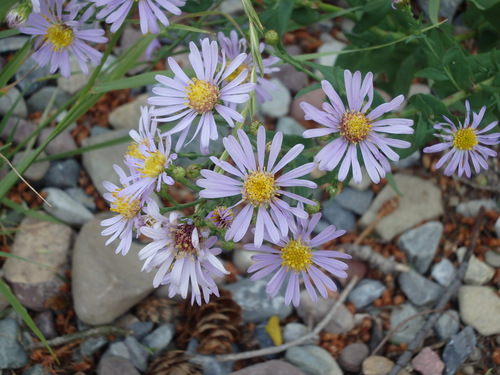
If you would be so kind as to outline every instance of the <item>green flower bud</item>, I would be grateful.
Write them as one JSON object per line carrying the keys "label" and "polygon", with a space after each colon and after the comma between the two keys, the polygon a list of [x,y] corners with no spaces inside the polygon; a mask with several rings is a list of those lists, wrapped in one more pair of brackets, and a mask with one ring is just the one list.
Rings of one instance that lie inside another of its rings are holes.
{"label": "green flower bud", "polygon": [[280,39],[278,33],[274,30],[270,30],[265,33],[265,42],[270,45],[275,46],[279,43]]}
{"label": "green flower bud", "polygon": [[229,241],[223,240],[222,243],[222,249],[225,251],[229,251],[233,250],[233,249],[235,245],[234,241]]}
{"label": "green flower bud", "polygon": [[321,210],[321,206],[318,200],[314,199],[312,200],[317,204],[315,205],[310,205],[308,203],[305,207],[305,211],[311,215],[317,213]]}
{"label": "green flower bud", "polygon": [[190,164],[186,169],[186,175],[189,179],[193,179],[197,178],[200,174],[201,168],[201,166],[197,164]]}
{"label": "green flower bud", "polygon": [[263,125],[260,121],[255,120],[251,122],[249,129],[250,134],[254,135],[255,137],[257,134],[258,130],[260,126],[264,126]]}
{"label": "green flower bud", "polygon": [[10,28],[16,28],[24,26],[24,25],[32,11],[32,6],[30,1],[23,1],[18,3],[12,7],[6,16],[6,20]]}
{"label": "green flower bud", "polygon": [[184,168],[180,166],[177,166],[172,169],[171,175],[174,180],[178,180],[184,178],[186,173],[185,169]]}
{"label": "green flower bud", "polygon": [[333,198],[341,191],[341,187],[340,187],[338,182],[334,182],[326,188],[326,192],[330,195],[331,198]]}

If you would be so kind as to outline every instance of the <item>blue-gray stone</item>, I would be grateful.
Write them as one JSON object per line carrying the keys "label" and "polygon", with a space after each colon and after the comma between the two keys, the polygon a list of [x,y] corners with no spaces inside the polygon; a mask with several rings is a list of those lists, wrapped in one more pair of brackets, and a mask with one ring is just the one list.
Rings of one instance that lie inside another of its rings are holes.
{"label": "blue-gray stone", "polygon": [[372,201],[374,194],[373,190],[363,190],[361,191],[350,187],[346,187],[336,196],[333,201],[339,204],[344,208],[354,213],[359,215],[363,215],[368,209]]}
{"label": "blue-gray stone", "polygon": [[427,271],[436,253],[443,231],[443,226],[440,222],[434,221],[430,221],[417,228],[412,229],[402,234],[399,239],[398,244],[401,249],[406,252],[408,261],[412,265],[422,274]]}
{"label": "blue-gray stone", "polygon": [[460,203],[456,206],[456,212],[466,217],[476,217],[481,207],[481,206],[485,206],[485,210],[492,210],[499,211],[498,205],[496,201],[492,199],[481,199],[479,200],[471,200],[466,202]]}
{"label": "blue-gray stone", "polygon": [[108,341],[106,337],[101,335],[102,336],[99,336],[91,337],[83,341],[80,346],[80,353],[82,357],[89,357],[92,355],[108,343]]}
{"label": "blue-gray stone", "polygon": [[443,258],[442,260],[434,265],[431,270],[431,275],[441,286],[446,287],[452,282],[455,277],[457,271],[455,267],[451,261],[447,258]]}
{"label": "blue-gray stone", "polygon": [[16,52],[23,47],[26,42],[30,39],[30,37],[22,35],[17,35],[19,36],[14,36],[2,39],[2,43],[0,43],[0,53],[2,53],[12,51],[16,51]]}
{"label": "blue-gray stone", "polygon": [[335,226],[337,230],[344,230],[349,231],[355,229],[356,225],[356,221],[354,213],[350,211],[343,208],[338,202],[334,201],[324,201],[322,204],[322,211],[323,215],[322,218]]}
{"label": "blue-gray stone", "polygon": [[127,326],[127,328],[131,329],[134,333],[135,338],[139,341],[141,341],[152,331],[154,327],[154,323],[152,322],[147,322],[137,321]]}
{"label": "blue-gray stone", "polygon": [[142,341],[143,344],[152,349],[156,353],[161,351],[166,348],[171,341],[175,332],[175,328],[173,324],[166,324],[160,326],[151,333],[146,336]]}
{"label": "blue-gray stone", "polygon": [[91,196],[86,194],[84,190],[80,187],[71,187],[73,188],[68,188],[64,190],[64,191],[76,201],[80,203],[92,212],[96,212],[96,204],[94,198]]}
{"label": "blue-gray stone", "polygon": [[30,58],[29,57],[19,68],[15,74],[15,78],[20,81],[17,84],[18,88],[22,91],[26,90],[25,95],[28,96],[39,90],[43,87],[47,85],[47,80],[40,80],[40,79],[49,75],[50,73],[50,63],[42,67],[39,67],[37,62]]}
{"label": "blue-gray stone", "polygon": [[315,228],[313,229],[313,233],[317,234],[320,233],[329,226],[332,225],[328,221],[321,219],[317,224]]}
{"label": "blue-gray stone", "polygon": [[291,322],[291,323],[286,324],[283,328],[282,336],[285,343],[291,342],[300,338],[304,336],[308,333],[308,328],[304,324],[300,323]]}
{"label": "blue-gray stone", "polygon": [[[404,343],[410,343],[414,338],[417,333],[425,323],[425,319],[421,316],[417,316],[401,326],[390,338],[391,342],[399,344]],[[394,329],[404,321],[411,317],[413,317],[419,312],[411,303],[405,303],[393,309],[390,316],[390,323],[391,329]]]}
{"label": "blue-gray stone", "polygon": [[69,95],[56,87],[52,86],[46,86],[39,90],[34,93],[27,101],[27,106],[30,113],[39,111],[44,112],[48,106],[53,97],[52,108],[59,108],[63,105],[70,99]]}
{"label": "blue-gray stone", "polygon": [[12,108],[15,104],[15,107],[11,115],[23,118],[26,118],[28,114],[28,109],[25,101],[20,91],[17,88],[13,87],[8,91],[4,95],[0,97],[0,115],[6,115]]}
{"label": "blue-gray stone", "polygon": [[24,349],[18,340],[19,327],[17,321],[13,319],[0,320],[0,369],[16,369],[25,366],[28,362],[28,356]]}
{"label": "blue-gray stone", "polygon": [[500,253],[496,251],[492,250],[489,251],[485,253],[485,262],[489,265],[493,267],[498,268],[500,267]]}
{"label": "blue-gray stone", "polygon": [[474,329],[470,326],[468,326],[456,335],[452,337],[445,347],[443,353],[442,358],[445,364],[445,370],[443,375],[454,375],[461,366],[473,352],[476,346],[476,339]]}
{"label": "blue-gray stone", "polygon": [[376,299],[380,297],[386,288],[384,284],[377,280],[363,279],[356,286],[349,294],[347,299],[354,304],[357,309],[361,309],[369,305]]}
{"label": "blue-gray stone", "polygon": [[193,337],[191,337],[186,348],[186,352],[192,354],[194,354],[196,350],[199,345],[199,343],[197,339]]}
{"label": "blue-gray stone", "polygon": [[148,363],[149,353],[146,347],[140,343],[133,336],[129,336],[123,341],[117,342],[110,345],[104,356],[117,356],[122,357],[127,359],[139,370],[143,372],[146,371]]}
{"label": "blue-gray stone", "polygon": [[45,187],[53,187],[62,188],[77,187],[81,168],[80,164],[74,158],[52,161],[50,167],[48,171],[45,175],[41,182]]}
{"label": "blue-gray stone", "polygon": [[297,135],[302,136],[303,133],[306,129],[297,121],[294,118],[285,116],[278,119],[276,126],[276,131],[279,131],[286,135]]}
{"label": "blue-gray stone", "polygon": [[108,128],[100,126],[92,126],[90,133],[90,136],[93,137],[99,136],[99,135],[110,132],[111,130]]}
{"label": "blue-gray stone", "polygon": [[35,365],[29,368],[21,374],[24,375],[46,375],[44,367],[40,364],[35,364]]}
{"label": "blue-gray stone", "polygon": [[284,358],[308,375],[342,375],[343,373],[336,361],[329,352],[324,349],[314,345],[305,345],[297,347],[293,347],[287,350]]}
{"label": "blue-gray stone", "polygon": [[455,310],[450,309],[444,312],[442,316],[439,318],[434,327],[436,333],[439,339],[443,341],[446,341],[456,334],[460,328],[460,320],[459,313]]}
{"label": "blue-gray stone", "polygon": [[140,375],[140,374],[129,360],[120,356],[102,356],[97,369],[97,375]]}
{"label": "blue-gray stone", "polygon": [[214,355],[203,355],[197,354],[190,358],[188,362],[200,365],[202,368],[203,375],[226,375],[232,372],[234,368],[234,361],[223,362],[219,362]]}
{"label": "blue-gray stone", "polygon": [[[267,348],[275,346],[269,334],[266,330],[266,325],[265,323],[261,323],[255,327],[254,334],[255,334],[255,338],[258,342],[261,349]],[[265,358],[268,359],[274,359],[278,358],[278,354],[274,354],[272,355],[266,355]]]}
{"label": "blue-gray stone", "polygon": [[413,166],[418,164],[420,160],[421,154],[419,150],[417,150],[406,158],[393,162],[391,162],[392,165],[398,168],[404,169],[409,168]]}
{"label": "blue-gray stone", "polygon": [[424,277],[412,269],[411,271],[400,273],[398,280],[400,287],[411,302],[417,306],[426,306],[434,304],[442,295],[444,291],[442,287]]}
{"label": "blue-gray stone", "polygon": [[241,306],[243,313],[242,317],[244,322],[248,322],[257,323],[267,321],[272,315],[277,315],[280,320],[287,318],[292,312],[292,306],[285,306],[285,289],[283,286],[275,297],[271,298],[266,291],[266,286],[269,278],[253,281],[248,278],[243,278],[235,283],[226,285],[225,288],[231,292],[236,303]]}
{"label": "blue-gray stone", "polygon": [[94,215],[87,208],[76,201],[65,192],[60,189],[52,187],[43,188],[42,192],[46,194],[46,200],[49,204],[44,204],[43,208],[47,213],[70,225],[75,225],[80,226],[93,219]]}

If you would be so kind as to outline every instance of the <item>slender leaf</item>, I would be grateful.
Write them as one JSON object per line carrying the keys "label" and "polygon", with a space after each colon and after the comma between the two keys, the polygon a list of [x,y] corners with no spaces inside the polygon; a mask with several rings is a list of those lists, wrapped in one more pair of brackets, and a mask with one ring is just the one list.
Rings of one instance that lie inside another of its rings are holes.
{"label": "slender leaf", "polygon": [[440,1],[442,0],[429,0],[429,7],[428,9],[429,13],[429,17],[431,21],[433,24],[437,24],[438,22],[438,16],[440,5]]}
{"label": "slender leaf", "polygon": [[400,190],[392,174],[393,173],[387,173],[385,177],[388,183],[399,196],[403,196],[403,194]]}
{"label": "slender leaf", "polygon": [[24,258],[13,254],[0,251],[0,258],[4,257],[7,258],[16,259],[22,261],[23,261],[47,268],[51,268],[52,266],[36,262],[29,259]]}
{"label": "slender leaf", "polygon": [[37,211],[23,206],[14,202],[7,198],[3,198],[0,202],[2,204],[22,214],[38,219],[46,221],[61,224],[65,223],[56,218],[41,211]]}

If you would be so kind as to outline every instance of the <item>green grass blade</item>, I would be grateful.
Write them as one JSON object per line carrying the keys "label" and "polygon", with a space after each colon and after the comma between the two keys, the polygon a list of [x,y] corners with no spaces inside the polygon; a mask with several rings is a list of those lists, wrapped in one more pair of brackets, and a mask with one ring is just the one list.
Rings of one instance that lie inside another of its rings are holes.
{"label": "green grass blade", "polygon": [[14,75],[19,69],[31,49],[31,44],[28,40],[21,49],[16,53],[11,61],[1,70],[0,77],[0,88],[4,88],[8,82]]}
{"label": "green grass blade", "polygon": [[[50,222],[61,224],[65,224],[65,223],[54,217],[45,213],[40,211],[36,211],[25,207],[10,200],[5,198],[1,200],[0,199],[0,203],[12,209],[25,215],[30,216],[34,218]],[[3,185],[3,180],[1,185]]]}
{"label": "green grass blade", "polygon": [[0,252],[0,258],[2,257],[20,260],[23,261],[47,268],[51,268],[51,266],[33,261],[25,258],[1,251]]}
{"label": "green grass blade", "polygon": [[14,309],[21,317],[26,324],[44,344],[47,349],[50,353],[56,360],[59,364],[59,361],[57,357],[50,346],[45,338],[25,309],[18,300],[15,296],[10,290],[2,279],[0,279],[0,292],[11,305]]}

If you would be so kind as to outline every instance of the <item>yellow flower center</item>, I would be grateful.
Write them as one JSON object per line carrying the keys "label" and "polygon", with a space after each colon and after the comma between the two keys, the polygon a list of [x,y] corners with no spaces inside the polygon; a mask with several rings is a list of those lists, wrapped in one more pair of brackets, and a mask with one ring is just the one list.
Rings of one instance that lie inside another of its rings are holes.
{"label": "yellow flower center", "polygon": [[242,195],[246,201],[254,206],[258,206],[267,204],[277,195],[277,185],[276,187],[274,176],[267,172],[263,171],[254,171],[245,177]]}
{"label": "yellow flower center", "polygon": [[144,155],[139,151],[139,145],[137,142],[133,141],[129,144],[128,149],[126,155],[127,155],[133,158],[143,160],[145,159]]}
{"label": "yellow flower center", "polygon": [[204,80],[200,80],[193,78],[191,83],[185,87],[185,91],[187,95],[188,104],[187,102],[186,105],[194,109],[197,113],[201,114],[213,110],[218,100],[220,95],[218,87],[211,83],[207,82]]}
{"label": "yellow flower center", "polygon": [[144,163],[142,170],[143,175],[147,177],[156,177],[160,175],[163,171],[167,160],[166,156],[162,154],[157,150],[157,151],[149,154]]}
{"label": "yellow flower center", "polygon": [[[248,71],[249,71],[248,67],[244,64],[241,64],[238,68],[225,79],[225,81],[230,82],[234,80],[242,71],[246,69]],[[247,76],[245,80],[242,83],[248,82],[250,77],[249,78],[249,74],[247,74]],[[231,61],[226,64],[226,68],[230,65]]]}
{"label": "yellow flower center", "polygon": [[312,257],[313,257],[311,249],[302,242],[301,242],[300,238],[297,240],[292,240],[287,243],[281,250],[282,267],[287,267],[287,272],[291,267],[295,272],[299,272],[306,269],[312,264]]}
{"label": "yellow flower center", "polygon": [[136,216],[140,209],[140,200],[136,199],[131,201],[128,197],[117,197],[118,193],[123,189],[117,189],[111,194],[116,200],[113,202],[111,204],[110,210],[119,214],[125,219],[129,220]]}
{"label": "yellow flower center", "polygon": [[53,24],[48,28],[43,40],[49,40],[53,45],[53,51],[57,52],[65,49],[73,43],[74,38],[74,34],[72,28],[64,24]]}
{"label": "yellow flower center", "polygon": [[470,150],[474,148],[478,144],[477,137],[472,128],[465,128],[464,129],[460,129],[454,134],[453,147],[462,150]]}
{"label": "yellow flower center", "polygon": [[340,133],[345,140],[351,143],[357,144],[367,138],[371,131],[371,125],[365,115],[358,112],[347,112],[342,116],[340,129]]}

